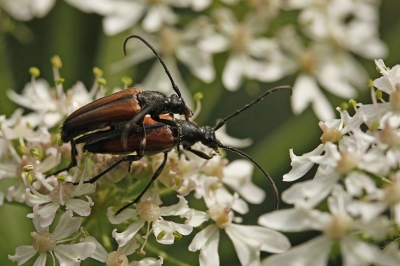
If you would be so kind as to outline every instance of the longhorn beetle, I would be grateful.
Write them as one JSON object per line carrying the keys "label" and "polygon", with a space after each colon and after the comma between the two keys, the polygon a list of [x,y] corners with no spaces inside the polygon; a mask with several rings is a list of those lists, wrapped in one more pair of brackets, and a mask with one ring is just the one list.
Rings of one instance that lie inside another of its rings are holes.
{"label": "longhorn beetle", "polygon": [[[94,101],[78,109],[68,116],[64,122],[61,129],[61,138],[64,143],[71,141],[71,163],[67,167],[52,174],[53,175],[69,169],[77,165],[76,150],[74,138],[82,134],[109,127],[113,130],[116,126],[122,122],[126,124],[127,132],[132,125],[139,125],[144,129],[143,120],[146,115],[150,115],[153,120],[171,125],[176,126],[174,121],[161,119],[159,115],[164,114],[173,113],[183,115],[187,119],[193,115],[191,110],[187,107],[178,88],[165,64],[157,52],[146,40],[139,36],[135,35],[130,35],[124,40],[123,47],[124,54],[126,54],[126,44],[129,39],[136,38],[140,40],[151,49],[162,65],[171,82],[172,87],[176,94],[173,94],[169,97],[157,91],[141,91],[135,88],[130,88],[107,96]],[[142,155],[146,144],[146,131],[142,130],[142,136],[138,153]]]}
{"label": "longhorn beetle", "polygon": [[[152,155],[163,152],[164,156],[163,162],[158,168],[145,188],[134,201],[123,207],[117,211],[116,215],[131,205],[137,203],[150,186],[160,175],[166,164],[168,152],[175,147],[182,145],[183,149],[207,160],[213,157],[199,150],[191,149],[195,143],[199,142],[217,152],[219,148],[228,150],[238,154],[248,159],[259,168],[273,186],[275,197],[275,210],[279,205],[278,191],[273,180],[265,170],[251,157],[242,151],[232,147],[226,146],[216,139],[215,131],[222,127],[230,119],[244,111],[263,99],[266,95],[279,90],[291,90],[290,86],[280,86],[267,91],[253,101],[224,119],[220,120],[214,128],[207,126],[201,127],[190,121],[186,120],[174,119],[173,117],[164,115],[161,120],[155,121],[149,117],[144,118],[144,127],[136,125],[132,126],[130,131],[125,140],[127,144],[125,146],[123,140],[126,129],[123,123],[117,128],[104,131],[99,131],[85,135],[77,139],[75,143],[86,143],[83,149],[93,153],[114,154],[127,154],[136,152],[136,155],[126,155],[101,173],[84,182],[87,183],[94,183],[102,176],[118,165],[123,162],[131,162],[139,160],[145,155]],[[141,148],[141,138],[143,129],[147,132],[146,139],[147,143],[142,154],[138,153]],[[172,126],[168,123],[162,123],[167,120],[170,121],[175,121]]]}

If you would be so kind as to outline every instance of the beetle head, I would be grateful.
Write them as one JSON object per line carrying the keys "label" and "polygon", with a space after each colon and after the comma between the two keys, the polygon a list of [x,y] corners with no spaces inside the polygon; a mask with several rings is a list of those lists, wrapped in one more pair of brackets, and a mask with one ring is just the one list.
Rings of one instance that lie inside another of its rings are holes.
{"label": "beetle head", "polygon": [[170,98],[170,109],[172,113],[180,114],[185,115],[186,118],[189,118],[193,116],[193,112],[187,107],[183,99],[177,95],[176,94],[172,94]]}
{"label": "beetle head", "polygon": [[204,126],[206,127],[202,127],[202,134],[201,143],[206,146],[210,148],[211,148],[217,152],[218,152],[219,142],[216,138],[214,129],[208,126]]}

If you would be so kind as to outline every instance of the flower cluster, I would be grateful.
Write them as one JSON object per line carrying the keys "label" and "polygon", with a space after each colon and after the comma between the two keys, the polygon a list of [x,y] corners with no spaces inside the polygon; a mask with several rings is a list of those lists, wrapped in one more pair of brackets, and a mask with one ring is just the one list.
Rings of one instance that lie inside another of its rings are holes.
{"label": "flower cluster", "polygon": [[[138,0],[64,0],[69,4],[87,13],[96,13],[103,16],[103,27],[105,34],[112,36],[127,30],[144,37],[161,53],[182,92],[187,103],[191,106],[191,98],[186,84],[187,80],[183,78],[178,67],[178,61],[185,65],[190,72],[204,83],[212,83],[216,77],[213,59],[221,53],[229,54],[222,71],[222,83],[229,90],[238,90],[246,80],[255,80],[263,82],[272,82],[297,72],[292,101],[292,108],[295,114],[300,114],[310,105],[320,119],[326,121],[334,118],[334,111],[322,89],[341,98],[354,98],[357,94],[357,89],[363,88],[367,75],[365,70],[358,62],[353,54],[369,59],[384,57],[387,53],[386,45],[379,39],[379,5],[377,1],[358,1],[344,0],[322,1],[318,0],[306,1],[254,0],[250,1],[222,0],[223,4],[211,1],[177,0],[152,1]],[[45,15],[54,6],[55,0],[38,0],[34,1],[16,0],[0,2],[0,7],[17,20],[27,20]],[[139,42],[130,42],[128,48],[135,52],[111,66],[115,72],[152,58],[152,52]],[[145,89],[149,88],[168,93],[172,91],[166,76],[160,74],[164,70],[156,63],[141,84]],[[292,17],[293,11],[297,16],[297,22],[288,20],[287,17]],[[277,24],[279,28],[270,27]]]}
{"label": "flower cluster", "polygon": [[[323,132],[321,138],[322,144],[312,151],[301,156],[296,156],[291,149],[292,170],[284,176],[284,181],[295,181],[302,177],[316,164],[318,165],[314,179],[297,183],[282,193],[282,199],[289,204],[293,204],[294,208],[274,212],[262,215],[259,219],[259,224],[285,232],[299,232],[311,230],[321,231],[321,235],[282,254],[269,257],[262,265],[325,265],[330,257],[341,256],[343,265],[398,265],[400,261],[400,251],[397,245],[400,225],[399,196],[400,174],[399,170],[400,156],[400,128],[399,104],[400,86],[400,64],[388,69],[381,60],[375,60],[376,65],[382,76],[372,82],[376,92],[371,86],[372,104],[357,104],[353,101],[350,102],[355,112],[352,117],[346,109],[338,108],[341,118],[319,124]],[[321,207],[327,198],[328,209]]]}
{"label": "flower cluster", "polygon": [[[243,225],[240,216],[249,212],[248,203],[259,204],[265,199],[265,192],[251,182],[253,165],[244,159],[231,162],[199,144],[192,148],[211,155],[211,160],[203,160],[191,152],[170,150],[168,160],[158,179],[133,207],[120,209],[125,204],[120,195],[139,195],[138,188],[155,173],[163,160],[164,155],[159,154],[129,163],[121,163],[94,184],[84,182],[114,164],[121,156],[81,153],[79,146],[77,155],[78,167],[53,175],[47,175],[70,160],[71,147],[68,143],[60,144],[58,136],[63,119],[75,110],[89,102],[103,96],[105,80],[100,69],[94,68],[95,81],[89,93],[80,82],[64,93],[63,80],[59,72],[62,65],[59,56],[52,59],[55,88],[51,88],[47,82],[38,78],[41,72],[36,68],[30,68],[32,79],[20,95],[10,90],[7,95],[14,101],[33,111],[25,116],[20,108],[8,119],[2,115],[0,122],[0,178],[14,178],[16,183],[9,187],[7,195],[1,194],[1,202],[17,202],[34,210],[28,216],[33,222],[36,231],[31,233],[34,245],[17,247],[15,255],[9,255],[9,259],[21,265],[29,262],[39,253],[34,265],[45,265],[48,254],[62,265],[79,265],[82,260],[91,258],[110,265],[142,265],[150,263],[161,265],[164,260],[176,261],[174,257],[164,253],[158,258],[144,257],[150,241],[163,245],[172,245],[178,240],[197,231],[187,250],[195,252],[200,250],[200,265],[219,264],[218,247],[221,229],[225,231],[233,243],[240,262],[244,265],[256,265],[260,263],[260,252],[280,253],[291,247],[288,240],[282,233],[257,225]],[[249,140],[241,140],[230,137],[223,132],[219,137],[221,142],[238,146],[246,145]],[[161,196],[176,191],[178,203],[166,206]],[[98,232],[101,227],[109,228],[109,231]],[[203,208],[197,207],[197,202],[202,202]],[[193,200],[189,206],[188,197]]]}

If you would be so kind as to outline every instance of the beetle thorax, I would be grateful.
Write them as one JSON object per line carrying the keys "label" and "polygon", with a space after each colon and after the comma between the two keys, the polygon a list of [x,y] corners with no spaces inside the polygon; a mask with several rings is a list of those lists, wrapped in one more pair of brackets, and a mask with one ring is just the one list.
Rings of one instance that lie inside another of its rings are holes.
{"label": "beetle thorax", "polygon": [[138,99],[143,109],[146,108],[152,107],[148,114],[154,116],[152,115],[158,116],[158,115],[167,113],[171,112],[171,106],[170,108],[171,103],[170,98],[159,92],[153,91],[143,91],[142,93],[138,95]]}

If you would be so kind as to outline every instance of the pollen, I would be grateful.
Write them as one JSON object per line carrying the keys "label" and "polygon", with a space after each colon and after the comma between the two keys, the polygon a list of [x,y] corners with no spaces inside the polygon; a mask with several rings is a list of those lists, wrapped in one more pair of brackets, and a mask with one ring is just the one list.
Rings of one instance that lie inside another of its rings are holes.
{"label": "pollen", "polygon": [[138,203],[138,204],[136,208],[137,213],[142,221],[146,221],[148,222],[153,221],[153,222],[158,220],[159,219],[161,215],[161,211],[160,207],[152,202],[151,199],[146,200],[146,201]]}
{"label": "pollen", "polygon": [[45,253],[52,250],[56,247],[56,235],[52,234],[47,231],[43,231],[39,232],[32,232],[31,235],[34,238],[33,247],[36,251],[38,251],[42,253]]}
{"label": "pollen", "polygon": [[166,231],[164,230],[160,232],[157,236],[157,240],[161,240],[165,237],[166,233]]}

